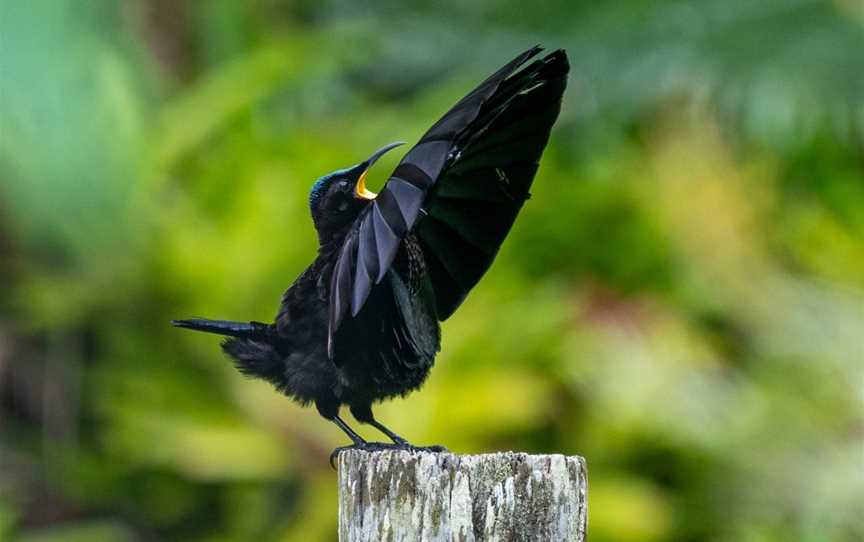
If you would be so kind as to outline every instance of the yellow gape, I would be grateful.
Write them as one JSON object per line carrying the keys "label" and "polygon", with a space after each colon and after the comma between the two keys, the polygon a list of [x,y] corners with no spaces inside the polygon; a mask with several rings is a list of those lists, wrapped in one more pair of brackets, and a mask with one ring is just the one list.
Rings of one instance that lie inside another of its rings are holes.
{"label": "yellow gape", "polygon": [[363,199],[372,200],[376,198],[377,194],[367,189],[365,184],[366,178],[368,171],[368,169],[362,173],[357,182],[355,189],[355,195]]}

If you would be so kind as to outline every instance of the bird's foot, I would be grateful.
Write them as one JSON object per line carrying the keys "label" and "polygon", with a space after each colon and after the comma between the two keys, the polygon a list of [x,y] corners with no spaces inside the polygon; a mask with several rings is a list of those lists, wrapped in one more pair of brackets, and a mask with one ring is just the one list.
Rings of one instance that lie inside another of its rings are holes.
{"label": "bird's foot", "polygon": [[396,448],[408,451],[419,451],[435,453],[449,453],[449,450],[445,447],[440,445],[420,446],[416,446],[410,443],[405,439],[394,434],[391,434],[391,438]]}
{"label": "bird's foot", "polygon": [[443,446],[438,445],[426,446],[415,446],[403,440],[401,442],[391,443],[369,442],[363,442],[335,448],[330,456],[330,465],[335,469],[335,462],[341,453],[348,450],[360,450],[370,452],[374,452],[390,450],[397,450],[415,452],[420,452],[443,453],[450,452]]}

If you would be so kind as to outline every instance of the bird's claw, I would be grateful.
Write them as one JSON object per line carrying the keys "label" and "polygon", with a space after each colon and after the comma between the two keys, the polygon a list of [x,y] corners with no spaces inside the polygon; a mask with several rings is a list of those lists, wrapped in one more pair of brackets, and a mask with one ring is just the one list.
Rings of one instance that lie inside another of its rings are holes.
{"label": "bird's claw", "polygon": [[397,450],[415,452],[448,453],[449,451],[446,447],[438,445],[424,446],[416,446],[404,441],[397,443],[364,442],[335,448],[331,454],[329,459],[331,467],[335,470],[336,468],[335,462],[340,454],[344,451],[351,450],[360,450],[370,452],[374,452],[390,450]]}

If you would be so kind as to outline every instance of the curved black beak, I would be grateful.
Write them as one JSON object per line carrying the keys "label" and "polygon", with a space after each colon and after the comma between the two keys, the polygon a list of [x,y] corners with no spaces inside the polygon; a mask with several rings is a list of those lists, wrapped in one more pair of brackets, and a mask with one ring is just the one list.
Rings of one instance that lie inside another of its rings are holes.
{"label": "curved black beak", "polygon": [[359,165],[363,170],[359,177],[354,191],[356,196],[360,198],[371,200],[375,198],[377,194],[367,189],[365,182],[367,174],[372,165],[382,156],[389,151],[406,143],[400,141],[389,144],[377,150],[365,161]]}

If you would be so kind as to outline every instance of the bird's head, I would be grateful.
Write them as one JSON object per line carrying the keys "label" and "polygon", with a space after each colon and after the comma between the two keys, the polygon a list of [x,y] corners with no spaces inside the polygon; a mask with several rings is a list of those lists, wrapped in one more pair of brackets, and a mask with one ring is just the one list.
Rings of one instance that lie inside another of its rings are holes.
{"label": "bird's head", "polygon": [[384,153],[405,143],[397,141],[379,149],[366,160],[354,166],[335,171],[318,179],[314,184],[310,193],[310,210],[321,244],[341,233],[356,219],[362,209],[377,196],[366,187],[366,177],[370,168]]}

